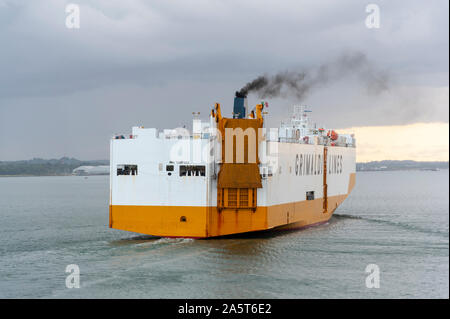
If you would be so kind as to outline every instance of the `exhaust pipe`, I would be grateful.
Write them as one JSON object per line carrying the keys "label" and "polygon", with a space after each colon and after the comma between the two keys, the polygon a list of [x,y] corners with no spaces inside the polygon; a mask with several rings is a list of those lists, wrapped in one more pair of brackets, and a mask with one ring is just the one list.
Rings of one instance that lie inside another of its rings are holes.
{"label": "exhaust pipe", "polygon": [[247,96],[237,91],[235,94],[234,103],[233,114],[233,118],[241,119],[242,118],[246,118],[248,105],[247,100]]}

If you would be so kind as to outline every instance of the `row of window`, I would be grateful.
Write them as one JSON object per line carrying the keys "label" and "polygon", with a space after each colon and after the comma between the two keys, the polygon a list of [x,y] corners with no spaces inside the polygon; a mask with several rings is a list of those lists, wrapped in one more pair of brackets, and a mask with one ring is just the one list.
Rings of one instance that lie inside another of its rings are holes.
{"label": "row of window", "polygon": [[[206,176],[206,167],[202,165],[179,165],[179,176]],[[117,175],[138,175],[138,166],[131,164],[121,164],[117,166]],[[174,165],[166,165],[166,170],[169,176],[171,176],[175,169]]]}
{"label": "row of window", "polygon": [[179,176],[205,176],[206,174],[206,170],[205,166],[199,165],[180,165],[179,168]]}

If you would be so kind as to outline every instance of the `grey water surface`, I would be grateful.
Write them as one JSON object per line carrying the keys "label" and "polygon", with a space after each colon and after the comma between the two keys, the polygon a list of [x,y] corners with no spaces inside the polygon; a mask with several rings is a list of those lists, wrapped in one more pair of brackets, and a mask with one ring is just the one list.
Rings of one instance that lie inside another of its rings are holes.
{"label": "grey water surface", "polygon": [[[109,176],[25,177],[0,177],[0,298],[449,298],[449,171],[436,171],[357,172],[357,184],[353,192],[327,224],[298,231],[263,233],[235,238],[202,240],[157,238],[108,228]],[[70,264],[77,264],[80,270],[80,288],[66,289],[66,266]],[[380,288],[366,288],[366,267],[375,263],[380,269]]]}

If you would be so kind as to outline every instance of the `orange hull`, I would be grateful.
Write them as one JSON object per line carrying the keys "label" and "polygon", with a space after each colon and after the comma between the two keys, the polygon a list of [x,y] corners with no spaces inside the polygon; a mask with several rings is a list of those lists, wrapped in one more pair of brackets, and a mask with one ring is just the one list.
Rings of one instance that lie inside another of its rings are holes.
{"label": "orange hull", "polygon": [[[114,205],[110,206],[110,227],[112,228],[145,234],[166,237],[187,237],[202,238],[219,236],[280,228],[286,229],[304,227],[325,222],[329,219],[337,207],[344,201],[349,194],[328,197],[328,210],[324,212],[322,198],[265,207],[258,207],[254,210],[250,209],[224,209],[220,211],[215,207],[158,206],[128,206]],[[355,174],[351,174],[348,193],[352,190],[355,183]]]}

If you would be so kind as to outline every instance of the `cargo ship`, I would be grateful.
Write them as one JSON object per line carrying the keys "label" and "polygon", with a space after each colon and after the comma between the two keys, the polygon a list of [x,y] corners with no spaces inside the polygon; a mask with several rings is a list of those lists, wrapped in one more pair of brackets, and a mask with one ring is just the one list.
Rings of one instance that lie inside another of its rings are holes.
{"label": "cargo ship", "polygon": [[221,105],[216,102],[209,115],[209,121],[202,122],[198,113],[193,113],[193,123],[191,132],[184,128],[159,130],[154,128],[133,127],[131,134],[113,136],[110,142],[110,188],[109,227],[144,234],[166,237],[206,238],[261,231],[302,228],[327,222],[337,208],[351,192],[355,184],[355,139],[353,134],[339,134],[334,130],[319,127],[311,122],[308,115],[310,111],[304,106],[294,106],[292,117],[276,128],[267,128],[268,103],[263,101],[250,108],[246,96],[236,92],[232,117],[222,117]]}

